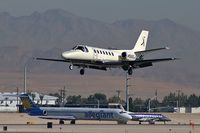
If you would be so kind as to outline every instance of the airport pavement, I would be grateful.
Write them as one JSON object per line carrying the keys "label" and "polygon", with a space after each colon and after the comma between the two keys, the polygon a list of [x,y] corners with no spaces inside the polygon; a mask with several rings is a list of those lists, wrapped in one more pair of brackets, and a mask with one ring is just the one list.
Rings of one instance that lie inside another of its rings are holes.
{"label": "airport pavement", "polygon": [[175,124],[163,125],[150,125],[146,124],[142,125],[134,124],[123,125],[111,124],[88,124],[66,125],[61,125],[55,124],[57,125],[52,125],[52,128],[47,128],[47,125],[43,124],[31,125],[21,124],[17,125],[16,124],[12,125],[7,125],[7,130],[5,131],[2,129],[5,128],[5,125],[0,125],[0,132],[17,133],[26,133],[24,132],[31,133],[37,133],[41,132],[48,133],[62,132],[69,133],[114,133],[199,133],[200,131],[200,125],[196,125],[193,129],[191,125],[179,125]]}
{"label": "airport pavement", "polygon": [[[99,121],[77,121],[77,125],[70,125],[68,120],[65,125],[60,125],[58,124],[58,120],[48,120],[40,119],[36,117],[30,116],[26,114],[22,113],[0,113],[0,132],[7,132],[12,133],[17,132],[24,133],[26,132],[31,133],[48,132],[52,132],[83,133],[102,133],[106,132],[111,133],[199,133],[200,131],[200,114],[174,114],[176,113],[164,114],[173,120],[165,125],[163,123],[152,125],[144,124],[140,125],[136,122],[131,121],[126,125],[119,125],[115,122]],[[53,124],[53,128],[47,128],[47,122],[52,122]],[[190,125],[190,122],[194,123],[194,126]],[[7,127],[7,131],[3,131],[5,127]]]}

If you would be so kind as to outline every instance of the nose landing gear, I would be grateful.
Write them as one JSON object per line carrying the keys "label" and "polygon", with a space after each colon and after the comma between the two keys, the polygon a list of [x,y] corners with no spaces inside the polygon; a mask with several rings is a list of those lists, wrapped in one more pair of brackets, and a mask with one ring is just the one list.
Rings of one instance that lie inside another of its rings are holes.
{"label": "nose landing gear", "polygon": [[[84,75],[85,71],[83,67],[80,69],[80,75]],[[69,67],[70,70],[73,70],[73,64],[70,64]]]}
{"label": "nose landing gear", "polygon": [[71,63],[69,66],[70,71],[71,70],[73,69],[73,65]]}
{"label": "nose landing gear", "polygon": [[85,70],[84,69],[80,69],[80,74],[83,75],[84,75]]}

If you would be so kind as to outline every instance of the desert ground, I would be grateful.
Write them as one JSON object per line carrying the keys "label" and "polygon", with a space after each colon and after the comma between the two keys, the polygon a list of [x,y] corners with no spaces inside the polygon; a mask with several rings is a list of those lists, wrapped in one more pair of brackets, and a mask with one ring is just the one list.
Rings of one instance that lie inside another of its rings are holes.
{"label": "desert ground", "polygon": [[[91,94],[98,93],[103,93],[110,97],[118,94],[117,93],[116,90],[122,90],[120,95],[123,99],[125,95],[125,76],[98,75],[92,75],[90,74],[82,76],[78,74],[70,74],[62,73],[64,74],[58,73],[41,73],[27,72],[27,90],[32,91],[36,91],[45,94],[59,92],[59,90],[65,86],[66,88],[67,95],[80,95],[86,97]],[[165,82],[152,80],[148,80],[144,78],[138,78],[133,76],[129,79],[128,84],[130,85],[129,90],[130,93],[133,98],[139,97],[146,98],[150,98],[154,96],[157,89],[158,95],[158,99],[162,99],[163,97],[167,95],[171,92],[177,93],[177,89],[184,93],[188,95],[194,93],[199,96],[200,94],[199,88],[194,87],[170,82]],[[16,88],[19,88],[20,91],[23,91],[23,72],[18,72],[16,73],[1,73],[0,84],[0,92],[11,92],[16,91]]]}

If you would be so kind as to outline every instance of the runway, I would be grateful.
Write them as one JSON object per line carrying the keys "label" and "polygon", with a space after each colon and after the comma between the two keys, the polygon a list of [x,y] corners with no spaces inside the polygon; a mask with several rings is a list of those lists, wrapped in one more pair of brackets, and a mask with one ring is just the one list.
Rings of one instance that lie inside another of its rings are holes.
{"label": "runway", "polygon": [[[176,124],[169,124],[163,125],[165,124],[157,124],[153,125],[143,124],[144,125],[134,124],[121,125],[113,124],[79,124],[73,125],[67,124],[63,125],[55,124],[52,125],[52,128],[47,128],[47,124],[34,124],[30,125],[24,124],[15,124],[3,125],[4,124],[0,125],[0,132],[17,133],[15,132],[22,133],[41,133],[39,132],[48,133],[55,133],[59,132],[72,133],[199,133],[200,131],[200,125],[195,125],[194,128],[190,125],[188,124],[180,124],[182,125]],[[4,129],[6,125],[7,127],[7,131],[3,131],[3,127]]]}
{"label": "runway", "polygon": [[[65,125],[58,125],[59,121],[57,120],[49,120],[41,119],[37,117],[28,115],[23,113],[0,113],[0,132],[15,133],[49,133],[65,132],[66,133],[200,133],[200,114],[191,114],[169,113],[164,114],[173,120],[171,122],[167,122],[165,126],[164,123],[155,122],[157,123],[154,125],[150,125],[146,123],[142,123],[142,125],[139,125],[138,122],[133,121],[129,121],[127,125],[118,125],[117,122],[103,121],[77,121],[75,125],[71,125],[70,126],[69,121],[65,121]],[[51,122],[53,123],[52,128],[47,128],[47,122]],[[193,130],[191,124],[190,126],[190,121],[194,122],[195,125]],[[5,127],[7,127],[7,131],[2,130]]]}

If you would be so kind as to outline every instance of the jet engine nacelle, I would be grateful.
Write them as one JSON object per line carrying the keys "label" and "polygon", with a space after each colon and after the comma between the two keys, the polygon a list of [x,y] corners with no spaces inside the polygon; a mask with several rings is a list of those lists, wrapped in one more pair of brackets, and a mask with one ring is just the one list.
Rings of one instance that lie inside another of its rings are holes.
{"label": "jet engine nacelle", "polygon": [[122,52],[121,56],[124,58],[127,58],[127,52]]}
{"label": "jet engine nacelle", "polygon": [[29,113],[31,115],[37,116],[41,115],[44,116],[42,115],[47,115],[47,111],[46,110],[42,110],[39,108],[34,108],[36,109],[32,109]]}
{"label": "jet engine nacelle", "polygon": [[126,51],[128,52],[122,52],[121,55],[122,59],[129,60],[135,60],[136,59],[136,55],[134,53],[130,52]]}

